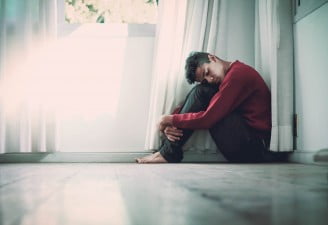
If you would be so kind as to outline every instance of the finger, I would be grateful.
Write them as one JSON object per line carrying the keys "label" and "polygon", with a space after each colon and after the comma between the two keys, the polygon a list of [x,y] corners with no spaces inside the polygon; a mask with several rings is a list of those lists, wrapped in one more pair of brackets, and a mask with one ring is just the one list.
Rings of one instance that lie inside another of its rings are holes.
{"label": "finger", "polygon": [[165,130],[169,132],[183,133],[182,132],[182,130],[172,127],[166,127]]}
{"label": "finger", "polygon": [[174,130],[174,128],[170,126],[166,126],[168,127],[165,127],[165,131],[170,131]]}
{"label": "finger", "polygon": [[179,130],[182,131],[182,130],[176,127],[172,126],[169,127],[175,130]]}
{"label": "finger", "polygon": [[179,140],[180,138],[180,137],[172,135],[167,135],[167,137],[173,140]]}
{"label": "finger", "polygon": [[166,134],[177,136],[183,136],[183,135],[182,131],[178,131],[174,130],[175,131],[168,130],[167,129]]}
{"label": "finger", "polygon": [[169,141],[174,142],[175,142],[175,140],[169,137],[167,137]]}
{"label": "finger", "polygon": [[183,136],[183,134],[169,133],[165,134],[167,135],[174,136],[174,137],[179,138]]}
{"label": "finger", "polygon": [[170,130],[178,132],[182,132],[180,133],[184,132],[180,129],[176,127],[172,127],[171,125]]}
{"label": "finger", "polygon": [[175,136],[169,135],[167,135],[167,137],[170,141],[174,142],[178,140],[180,140],[180,138]]}

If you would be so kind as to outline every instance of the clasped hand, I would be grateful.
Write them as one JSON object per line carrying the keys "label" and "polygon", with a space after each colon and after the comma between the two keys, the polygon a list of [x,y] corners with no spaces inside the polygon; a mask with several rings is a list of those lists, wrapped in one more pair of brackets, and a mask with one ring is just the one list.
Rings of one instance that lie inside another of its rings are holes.
{"label": "clasped hand", "polygon": [[178,129],[178,128],[173,126],[172,123],[172,115],[166,115],[168,116],[163,116],[160,122],[159,127],[160,131],[161,131],[165,134],[168,139],[169,140],[173,142],[179,140],[181,139],[179,138],[183,136],[183,134],[182,130]]}
{"label": "clasped hand", "polygon": [[173,142],[181,139],[179,138],[183,136],[183,134],[182,130],[179,129],[175,127],[171,126],[167,126],[164,130],[164,133],[169,140]]}

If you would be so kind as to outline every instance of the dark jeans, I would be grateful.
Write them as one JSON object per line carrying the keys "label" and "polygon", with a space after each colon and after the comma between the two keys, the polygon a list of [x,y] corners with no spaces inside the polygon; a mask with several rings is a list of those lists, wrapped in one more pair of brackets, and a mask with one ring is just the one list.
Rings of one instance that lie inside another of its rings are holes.
{"label": "dark jeans", "polygon": [[[229,162],[259,162],[263,161],[263,154],[268,149],[270,141],[270,134],[260,134],[262,138],[259,138],[259,133],[248,126],[242,117],[238,112],[233,112],[209,129],[211,135],[218,148],[218,149]],[[219,90],[215,87],[209,84],[198,84],[189,93],[179,113],[197,112],[206,110],[209,103],[214,94]],[[184,135],[177,141],[173,142],[164,137],[162,144],[159,151],[164,158],[169,162],[173,163],[180,162],[183,158],[183,154],[182,147],[187,141],[192,134],[194,130],[186,129],[182,129]]]}

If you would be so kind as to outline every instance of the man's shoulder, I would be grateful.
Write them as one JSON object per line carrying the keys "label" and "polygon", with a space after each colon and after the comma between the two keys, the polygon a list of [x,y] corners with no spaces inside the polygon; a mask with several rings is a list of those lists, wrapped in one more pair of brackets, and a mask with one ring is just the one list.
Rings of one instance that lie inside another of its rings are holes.
{"label": "man's shoulder", "polygon": [[260,76],[260,74],[253,67],[249,65],[244,63],[237,60],[234,64],[229,72],[230,72],[232,76],[237,77],[245,78],[246,77]]}
{"label": "man's shoulder", "polygon": [[234,63],[233,61],[232,68],[233,69],[238,72],[243,71],[241,72],[249,71],[253,71],[257,72],[254,68],[254,67],[238,60],[237,59]]}
{"label": "man's shoulder", "polygon": [[224,81],[226,82],[239,84],[241,85],[249,84],[256,80],[258,76],[260,76],[258,72],[252,67],[242,62],[238,61],[237,61],[235,62],[234,62],[231,68],[226,75],[226,79]]}

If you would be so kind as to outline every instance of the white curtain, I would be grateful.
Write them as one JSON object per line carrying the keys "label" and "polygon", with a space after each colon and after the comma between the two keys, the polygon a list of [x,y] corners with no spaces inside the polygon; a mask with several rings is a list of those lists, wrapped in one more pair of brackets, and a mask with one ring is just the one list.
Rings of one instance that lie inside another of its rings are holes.
{"label": "white curtain", "polygon": [[256,25],[255,58],[256,68],[264,78],[271,90],[272,98],[272,130],[270,151],[293,151],[293,132],[292,128],[293,108],[293,47],[292,24],[292,10],[291,1],[267,0],[256,0]]}
{"label": "white curtain", "polygon": [[[186,83],[184,73],[184,66],[185,60],[191,51],[204,51],[216,54],[220,46],[224,45],[224,38],[222,38],[225,26],[219,26],[221,22],[225,20],[225,11],[223,7],[226,1],[210,0],[201,1],[195,0],[184,1],[166,0],[164,1],[159,1],[159,20],[157,28],[154,66],[151,95],[150,112],[148,123],[146,142],[145,149],[158,149],[160,142],[160,136],[157,125],[162,115],[171,113],[174,108],[182,102],[192,86]],[[192,138],[188,141],[184,147],[185,150],[206,151],[215,151],[216,147],[207,130],[195,131]],[[221,55],[225,53],[221,47]]]}
{"label": "white curtain", "polygon": [[0,0],[0,27],[1,31],[0,42],[0,153],[15,152],[39,152],[56,151],[57,146],[56,123],[55,112],[49,109],[42,92],[47,87],[42,87],[45,81],[43,77],[47,72],[47,68],[40,60],[44,56],[40,53],[47,44],[54,40],[56,36],[57,12],[57,0]]}
{"label": "white curtain", "polygon": [[181,54],[183,42],[183,38],[185,26],[185,18],[187,2],[186,0],[175,1],[173,0],[169,0],[165,1],[159,1],[158,14],[158,19],[155,42],[155,50],[153,64],[151,91],[150,108],[147,131],[145,149],[157,149],[160,143],[160,139],[157,127],[157,124],[161,115],[170,113],[172,109],[174,100],[175,93],[173,92],[176,81],[176,74],[179,70]]}

